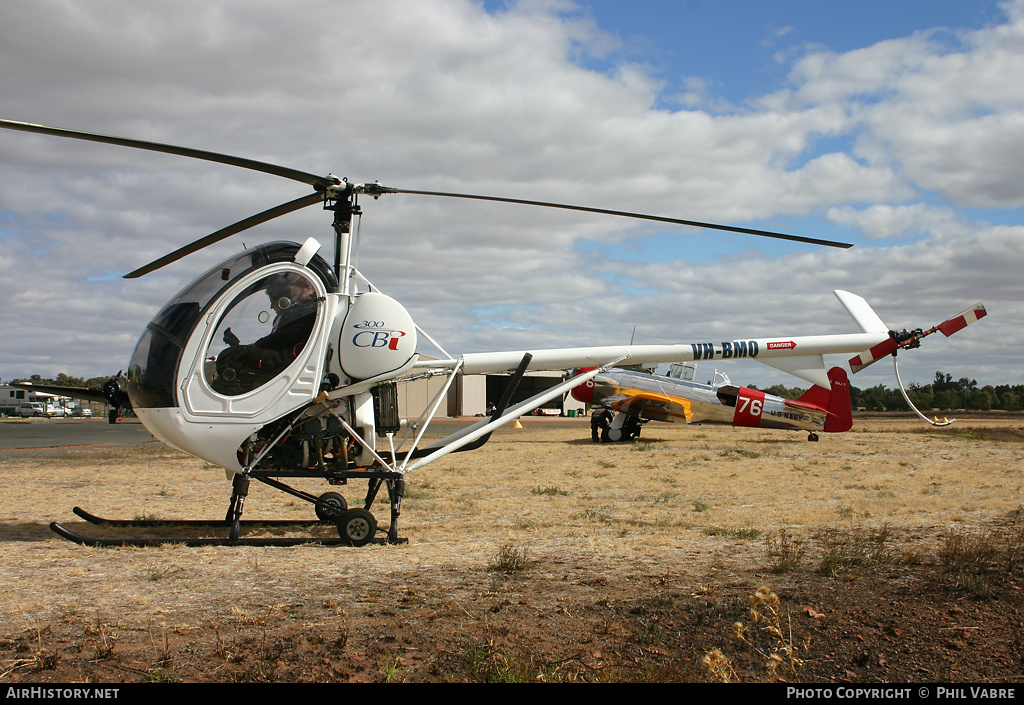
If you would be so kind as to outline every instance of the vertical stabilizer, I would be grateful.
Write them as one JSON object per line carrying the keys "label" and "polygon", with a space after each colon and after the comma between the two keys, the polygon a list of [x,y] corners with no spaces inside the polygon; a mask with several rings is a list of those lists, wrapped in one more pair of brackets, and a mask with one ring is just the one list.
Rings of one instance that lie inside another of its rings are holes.
{"label": "vertical stabilizer", "polygon": [[834,294],[862,330],[866,333],[887,333],[889,329],[863,297],[841,290],[834,290]]}
{"label": "vertical stabilizer", "polygon": [[802,396],[797,401],[827,409],[828,413],[823,431],[838,433],[848,431],[852,426],[852,409],[849,379],[844,369],[840,367],[834,367],[827,371],[831,389],[826,389],[820,386],[813,386]]}

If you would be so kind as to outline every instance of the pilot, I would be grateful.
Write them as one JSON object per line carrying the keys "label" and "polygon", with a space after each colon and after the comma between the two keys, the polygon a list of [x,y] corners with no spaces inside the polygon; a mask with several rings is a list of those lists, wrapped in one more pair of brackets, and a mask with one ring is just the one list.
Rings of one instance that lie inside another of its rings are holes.
{"label": "pilot", "polygon": [[260,354],[259,366],[275,368],[279,371],[298,356],[308,339],[315,321],[316,305],[315,291],[310,283],[299,274],[285,274],[268,286],[267,293],[271,300],[271,307],[277,314],[270,333],[249,346]]}
{"label": "pilot", "polygon": [[291,285],[287,275],[282,275],[274,279],[267,288],[267,294],[269,298],[271,308],[275,314],[275,319],[271,330],[275,332],[284,313],[291,307]]}
{"label": "pilot", "polygon": [[214,385],[221,393],[240,394],[256,388],[283,371],[301,352],[309,338],[316,318],[317,303],[315,290],[310,282],[299,274],[282,274],[274,277],[265,289],[276,316],[269,334],[248,345],[242,345],[230,328],[224,331],[223,340],[229,347],[217,357],[217,378],[228,382]]}

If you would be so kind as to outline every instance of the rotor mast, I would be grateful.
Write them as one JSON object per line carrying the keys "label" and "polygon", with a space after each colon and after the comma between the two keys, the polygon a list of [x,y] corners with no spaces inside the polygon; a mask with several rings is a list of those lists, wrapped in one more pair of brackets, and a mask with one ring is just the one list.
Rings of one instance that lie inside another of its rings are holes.
{"label": "rotor mast", "polygon": [[361,210],[358,204],[358,188],[346,182],[343,189],[338,189],[335,195],[330,193],[325,197],[324,209],[335,213],[332,225],[335,232],[335,248],[334,269],[338,284],[338,293],[350,294],[352,243],[352,225],[353,217],[361,215]]}

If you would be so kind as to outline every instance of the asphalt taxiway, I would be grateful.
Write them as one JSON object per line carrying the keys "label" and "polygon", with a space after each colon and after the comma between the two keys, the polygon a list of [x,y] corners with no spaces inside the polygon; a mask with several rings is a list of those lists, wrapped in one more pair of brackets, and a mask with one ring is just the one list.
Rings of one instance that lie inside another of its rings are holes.
{"label": "asphalt taxiway", "polygon": [[136,418],[111,425],[106,418],[96,419],[73,418],[69,419],[0,419],[0,450],[34,449],[102,445],[135,445],[158,442]]}
{"label": "asphalt taxiway", "polygon": [[[111,424],[105,418],[37,419],[20,419],[0,418],[0,451],[106,445],[137,445],[158,442],[136,418]],[[522,425],[528,427],[580,427],[585,430],[580,432],[589,434],[589,418],[543,417],[526,416],[520,419]],[[431,437],[445,435],[479,420],[479,418],[436,418]],[[507,431],[512,427],[506,426],[501,431]]]}

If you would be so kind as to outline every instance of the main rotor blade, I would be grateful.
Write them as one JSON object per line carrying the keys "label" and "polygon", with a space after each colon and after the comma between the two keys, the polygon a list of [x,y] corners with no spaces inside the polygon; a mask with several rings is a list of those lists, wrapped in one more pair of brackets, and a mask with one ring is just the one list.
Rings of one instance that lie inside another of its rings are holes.
{"label": "main rotor blade", "polygon": [[171,154],[230,165],[273,175],[305,183],[315,187],[322,187],[333,183],[332,179],[280,166],[244,158],[196,149],[146,141],[45,126],[28,123],[0,119],[0,127],[15,130],[115,145]]}
{"label": "main rotor blade", "polygon": [[322,202],[324,196],[319,193],[314,193],[275,207],[245,219],[202,238],[129,273],[123,276],[127,279],[137,278],[163,267],[199,250],[216,243],[232,235],[273,219],[316,203]]}
{"label": "main rotor blade", "polygon": [[387,188],[387,192],[392,193],[446,197],[499,202],[561,209],[594,213],[697,227],[748,234],[778,239],[846,249],[852,247],[852,243],[848,243],[793,235],[762,230],[643,214],[581,206],[510,198],[454,193],[411,190]]}

